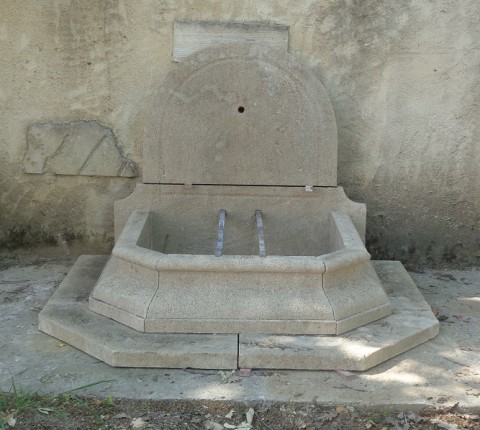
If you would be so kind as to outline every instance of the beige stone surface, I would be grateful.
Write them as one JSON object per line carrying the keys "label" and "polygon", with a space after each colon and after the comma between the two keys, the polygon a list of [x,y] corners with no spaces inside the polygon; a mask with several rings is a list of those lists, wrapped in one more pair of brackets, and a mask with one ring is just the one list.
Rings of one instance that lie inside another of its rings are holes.
{"label": "beige stone surface", "polygon": [[335,316],[337,320],[345,319],[370,308],[375,308],[388,304],[388,299],[374,269],[369,262],[362,264],[355,264],[333,272],[326,271],[324,275],[324,291],[332,308],[336,310]]}
{"label": "beige stone surface", "polygon": [[[159,248],[157,243],[175,242],[175,228],[180,231],[194,227],[195,232],[204,228],[199,205],[189,199],[186,208],[159,198],[164,206],[155,210],[135,209],[130,215],[90,298],[90,309],[140,331],[155,332],[206,333],[332,334],[339,334],[390,314],[391,308],[387,297],[373,268],[361,238],[347,213],[339,210],[323,215],[324,219],[320,227],[327,239],[316,238],[324,255],[293,255],[279,248],[282,255],[271,255],[270,240],[276,240],[266,221],[265,228],[267,255],[261,258],[253,251],[253,255],[224,255],[204,254],[203,241],[197,236],[193,238],[187,237],[188,247],[180,241],[177,246],[189,251],[181,254],[165,252],[165,245]],[[243,237],[230,232],[229,217],[239,216],[236,211],[230,212],[228,187],[211,187],[227,206],[229,215],[224,232],[234,244],[242,241]],[[250,206],[252,197],[255,202],[263,197],[262,192],[256,193],[256,188],[248,193],[238,195],[237,208],[244,210]],[[195,208],[195,217],[173,228],[164,222],[173,209],[171,220],[178,223],[178,215]],[[287,233],[294,234],[289,227],[299,225],[299,216],[287,220],[283,211],[273,213],[285,222],[283,228]],[[341,189],[333,189],[332,195],[342,200],[345,208],[352,207],[352,202],[345,198]],[[323,199],[321,194],[314,198],[323,211],[333,204],[332,199]],[[171,188],[174,201],[181,201],[180,185]],[[303,200],[298,199],[295,211],[302,213]],[[281,195],[271,199],[276,204],[285,197]],[[150,184],[149,189],[161,191],[162,187]],[[315,220],[319,223],[321,214],[316,214]],[[152,203],[143,192],[144,201]],[[213,234],[214,226],[207,220]],[[255,206],[251,206],[250,211],[253,215]],[[158,240],[160,234],[166,240]],[[306,196],[314,196],[310,191]]]}
{"label": "beige stone surface", "polygon": [[153,232],[156,239],[154,249],[168,253],[189,253],[213,255],[217,233],[219,209],[227,210],[224,244],[224,255],[250,255],[258,253],[258,246],[254,222],[255,210],[262,210],[266,233],[266,246],[268,255],[320,255],[329,251],[330,212],[337,210],[345,211],[351,219],[360,237],[365,238],[365,228],[366,208],[364,204],[351,201],[346,195],[342,187],[315,187],[313,192],[306,192],[304,188],[283,187],[195,186],[188,188],[178,185],[137,184],[135,191],[125,199],[115,201],[115,237],[118,239],[132,211],[136,209],[148,209],[161,216],[157,217],[156,228]]}
{"label": "beige stone surface", "polygon": [[252,273],[160,272],[160,286],[149,307],[145,324],[149,331],[240,333],[241,332],[268,333],[313,333],[324,332],[334,334],[336,329],[334,316],[323,291],[321,274],[281,273]]}
{"label": "beige stone surface", "polygon": [[[237,368],[237,335],[169,334],[142,333],[90,311],[87,305],[88,296],[106,261],[105,256],[81,256],[39,315],[39,329],[62,340],[113,366],[142,367],[158,367]],[[240,335],[239,366],[253,368],[304,369],[338,369],[363,370],[376,365],[432,338],[438,333],[438,322],[427,306],[417,288],[399,262],[375,262],[375,266],[392,298],[394,313],[390,316],[351,331],[341,336],[280,336]]]}
{"label": "beige stone surface", "polygon": [[406,312],[403,316],[394,315],[363,327],[363,333],[350,333],[340,337],[276,336],[240,335],[239,356],[239,366],[243,368],[253,368],[323,370],[342,369],[354,371],[361,371],[366,370],[433,338],[438,334],[438,322],[434,316],[417,315],[413,312]]}
{"label": "beige stone surface", "polygon": [[180,368],[185,367],[231,369],[237,366],[237,335],[199,335],[193,336],[186,334],[175,335],[167,334],[152,334],[140,333],[89,310],[87,305],[88,297],[106,261],[106,256],[81,256],[39,315],[39,329],[66,342],[99,359],[113,366],[122,367],[149,367]]}
{"label": "beige stone surface", "polygon": [[398,262],[377,262],[373,264],[381,277],[392,301],[393,313],[389,316],[350,331],[340,336],[268,336],[241,334],[239,346],[239,367],[247,368],[326,369],[366,370],[433,338],[439,333],[439,323],[402,265]]}
{"label": "beige stone surface", "polygon": [[334,112],[326,90],[307,64],[282,50],[253,43],[237,43],[205,49],[170,67],[166,78],[150,101],[149,112],[145,125],[143,183],[187,184],[337,186],[337,134]]}
{"label": "beige stone surface", "polygon": [[250,377],[235,378],[230,384],[225,384],[217,370],[138,368],[113,367],[86,353],[38,330],[38,312],[58,287],[73,264],[73,259],[45,259],[33,253],[24,257],[1,260],[0,277],[2,284],[0,291],[0,389],[5,392],[11,390],[12,376],[18,388],[43,394],[52,395],[104,380],[113,382],[93,386],[82,394],[106,399],[111,396],[121,398],[156,399],[219,400],[237,402],[251,401],[276,402],[280,401],[316,405],[338,405],[340,398],[343,405],[382,408],[389,407],[413,410],[434,407],[449,407],[459,403],[460,407],[477,409],[480,383],[480,364],[478,358],[480,347],[480,299],[479,295],[480,269],[460,270],[432,268],[409,273],[429,304],[438,310],[440,319],[440,334],[433,339],[364,372],[357,372],[346,378],[334,371],[268,370],[252,370]]}
{"label": "beige stone surface", "polygon": [[173,51],[172,55],[173,61],[181,61],[190,55],[203,49],[217,46],[222,44],[241,43],[253,43],[268,46],[287,51],[288,47],[288,26],[281,25],[262,22],[253,23],[247,22],[240,23],[232,22],[210,22],[206,21],[200,22],[196,21],[190,22],[175,22],[173,36]]}
{"label": "beige stone surface", "polygon": [[144,331],[144,321],[147,315],[147,310],[158,288],[158,273],[154,270],[143,267],[140,269],[132,263],[117,259],[116,257],[112,256],[105,268],[89,300],[89,306],[91,310],[128,325],[140,331]]}
{"label": "beige stone surface", "polygon": [[25,172],[38,174],[49,173],[67,175],[105,176],[117,176],[132,177],[137,176],[137,168],[135,162],[124,157],[112,130],[95,121],[76,121],[68,123],[56,123],[34,124],[29,127],[27,133],[27,145],[23,163]]}

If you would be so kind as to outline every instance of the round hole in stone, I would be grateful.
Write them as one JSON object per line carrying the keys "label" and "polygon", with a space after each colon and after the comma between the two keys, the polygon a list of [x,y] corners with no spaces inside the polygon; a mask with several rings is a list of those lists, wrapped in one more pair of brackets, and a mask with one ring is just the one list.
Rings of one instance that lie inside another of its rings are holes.
{"label": "round hole in stone", "polygon": [[243,106],[239,106],[241,107],[238,107],[238,112],[240,113],[244,113],[245,109]]}

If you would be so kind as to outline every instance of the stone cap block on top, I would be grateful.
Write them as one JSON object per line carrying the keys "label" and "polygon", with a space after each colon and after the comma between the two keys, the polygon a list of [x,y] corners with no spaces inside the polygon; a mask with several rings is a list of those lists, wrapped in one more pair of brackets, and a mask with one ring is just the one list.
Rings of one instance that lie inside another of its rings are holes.
{"label": "stone cap block on top", "polygon": [[284,25],[261,22],[212,22],[204,21],[182,22],[176,21],[174,25],[173,50],[172,57],[173,61],[179,62],[192,54],[201,50],[223,44],[242,43],[252,43],[270,46],[287,51],[288,47],[288,35],[289,27]]}

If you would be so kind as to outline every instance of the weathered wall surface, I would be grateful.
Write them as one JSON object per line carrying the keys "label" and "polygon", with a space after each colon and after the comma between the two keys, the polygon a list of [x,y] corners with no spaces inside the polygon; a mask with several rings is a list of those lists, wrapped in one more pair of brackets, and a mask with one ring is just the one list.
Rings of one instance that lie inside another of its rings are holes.
{"label": "weathered wall surface", "polygon": [[[332,98],[339,131],[339,181],[351,198],[368,203],[368,244],[375,257],[402,259],[413,263],[451,261],[480,263],[480,181],[478,177],[480,128],[480,3],[476,0],[416,0],[399,2],[392,0],[288,0],[146,0],[138,1],[114,0],[1,0],[0,38],[0,244],[5,247],[72,242],[77,239],[92,247],[110,247],[113,235],[113,200],[127,196],[141,177],[143,124],[148,98],[161,81],[171,61],[174,20],[269,21],[290,26],[289,51],[309,61]],[[123,156],[139,164],[139,178],[59,175],[48,170],[41,174],[26,174],[23,169],[28,127],[35,124],[72,122],[89,119],[112,129]]]}

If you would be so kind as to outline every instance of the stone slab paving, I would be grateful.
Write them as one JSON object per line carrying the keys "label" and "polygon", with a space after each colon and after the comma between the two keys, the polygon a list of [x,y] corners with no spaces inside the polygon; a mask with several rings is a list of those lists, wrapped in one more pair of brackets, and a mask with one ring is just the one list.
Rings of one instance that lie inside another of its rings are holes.
{"label": "stone slab paving", "polygon": [[0,389],[9,390],[13,376],[17,386],[51,393],[60,392],[97,381],[112,380],[89,389],[84,394],[152,399],[204,399],[246,401],[286,401],[379,406],[421,407],[427,405],[447,405],[459,402],[463,407],[478,407],[480,400],[480,365],[478,360],[480,349],[480,270],[426,270],[421,273],[410,273],[440,321],[440,336],[367,371],[344,375],[329,371],[254,370],[248,378],[235,375],[229,378],[215,370],[114,368],[56,339],[38,331],[38,314],[70,269],[73,260],[35,260],[30,258],[3,265],[0,274]]}

